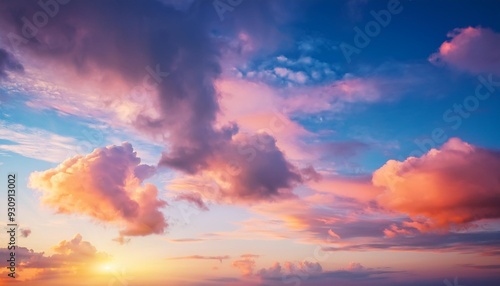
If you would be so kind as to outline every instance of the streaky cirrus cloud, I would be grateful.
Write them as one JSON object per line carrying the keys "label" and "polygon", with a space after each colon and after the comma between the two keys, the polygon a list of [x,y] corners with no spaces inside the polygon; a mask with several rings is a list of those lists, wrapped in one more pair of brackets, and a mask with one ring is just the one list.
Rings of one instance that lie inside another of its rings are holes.
{"label": "streaky cirrus cloud", "polygon": [[500,74],[500,53],[497,51],[500,44],[500,34],[488,28],[476,27],[468,27],[466,28],[458,28],[454,30],[446,35],[451,39],[442,43],[438,51],[429,57],[429,61],[435,64],[443,63],[453,68],[464,71],[476,74],[483,73],[491,73]]}
{"label": "streaky cirrus cloud", "polygon": [[39,190],[42,195],[41,200],[43,204],[52,208],[63,214],[83,214],[99,222],[108,222],[117,224],[121,227],[120,236],[142,236],[152,234],[161,234],[167,226],[165,219],[160,209],[166,206],[166,202],[158,198],[158,191],[155,186],[143,182],[150,173],[152,167],[140,164],[140,160],[129,143],[124,143],[120,146],[110,146],[96,149],[91,153],[85,156],[76,156],[66,160],[56,167],[45,171],[32,173],[29,179],[30,187]]}
{"label": "streaky cirrus cloud", "polygon": [[226,255],[222,256],[209,256],[195,255],[191,255],[193,256],[188,256],[176,257],[168,258],[168,260],[217,260],[221,262],[224,260],[230,259],[230,256]]}
{"label": "streaky cirrus cloud", "polygon": [[499,174],[500,166],[500,151],[490,150],[474,146],[456,138],[452,138],[439,149],[432,149],[426,154],[419,158],[411,157],[402,162],[391,160],[373,173],[373,184],[386,189],[378,198],[378,202],[382,207],[392,211],[408,214],[414,221],[405,223],[405,227],[414,228],[423,231],[442,229],[448,229],[455,226],[462,226],[483,219],[500,219],[500,178]]}

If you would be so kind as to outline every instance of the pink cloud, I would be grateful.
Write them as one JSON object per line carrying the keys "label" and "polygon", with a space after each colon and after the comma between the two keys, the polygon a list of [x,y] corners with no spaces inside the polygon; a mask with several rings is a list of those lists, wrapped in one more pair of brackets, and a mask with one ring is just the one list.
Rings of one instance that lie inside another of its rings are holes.
{"label": "pink cloud", "polygon": [[442,43],[438,52],[431,55],[429,61],[435,64],[444,63],[454,68],[476,74],[481,73],[500,73],[500,54],[497,49],[500,45],[500,33],[495,33],[492,29],[477,27],[469,27],[465,28],[458,28],[446,35],[451,39]]}
{"label": "pink cloud", "polygon": [[[239,134],[233,138],[230,144],[221,143],[217,148],[217,152],[211,157],[204,169],[196,174],[174,180],[168,187],[173,190],[183,192],[196,192],[207,199],[223,202],[253,202],[261,200],[266,201],[294,197],[292,189],[302,181],[301,171],[287,161],[282,151],[277,148],[275,138],[265,133],[249,136],[245,134]],[[208,189],[206,185],[214,185]]]}
{"label": "pink cloud", "polygon": [[178,194],[175,199],[175,200],[180,201],[185,201],[193,204],[197,207],[202,210],[208,210],[208,208],[202,198],[201,194],[192,192],[193,193],[183,192],[185,193]]}
{"label": "pink cloud", "polygon": [[232,266],[240,270],[241,274],[244,276],[251,276],[253,273],[255,266],[255,260],[251,258],[245,258],[241,259],[233,261]]}
{"label": "pink cloud", "polygon": [[31,229],[27,228],[22,228],[20,229],[21,237],[27,238],[31,233],[32,232]]}
{"label": "pink cloud", "polygon": [[359,263],[354,262],[350,262],[346,268],[346,270],[353,271],[360,271],[365,269],[366,268]]}
{"label": "pink cloud", "polygon": [[56,209],[58,213],[71,214],[80,214],[88,216],[97,221],[117,224],[121,227],[120,236],[133,236],[163,233],[167,225],[160,209],[166,205],[164,201],[157,198],[158,194],[156,187],[150,184],[143,184],[146,168],[140,164],[140,160],[129,143],[124,143],[120,146],[111,146],[95,149],[91,154],[84,156],[76,156],[68,159],[55,168],[40,172],[34,172],[30,177],[29,183],[31,187],[40,191],[42,195],[41,200],[44,205]]}
{"label": "pink cloud", "polygon": [[[408,214],[414,221],[405,223],[406,227],[415,228],[421,231],[426,231],[436,229],[448,229],[454,226],[460,226],[483,219],[500,218],[500,181],[498,175],[500,168],[500,152],[476,147],[464,142],[457,138],[452,138],[439,149],[433,149],[420,158],[411,157],[402,162],[390,160],[373,174],[373,184],[386,190],[377,198],[381,206],[389,210]],[[396,226],[386,231],[386,235],[391,236],[400,231]]]}

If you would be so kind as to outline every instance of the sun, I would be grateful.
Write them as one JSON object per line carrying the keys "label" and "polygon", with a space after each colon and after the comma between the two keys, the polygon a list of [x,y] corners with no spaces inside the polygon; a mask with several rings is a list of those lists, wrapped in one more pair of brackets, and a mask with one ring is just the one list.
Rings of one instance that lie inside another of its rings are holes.
{"label": "sun", "polygon": [[99,267],[100,272],[107,273],[111,273],[115,271],[116,270],[116,266],[114,264],[110,263],[104,263],[106,264],[101,264]]}

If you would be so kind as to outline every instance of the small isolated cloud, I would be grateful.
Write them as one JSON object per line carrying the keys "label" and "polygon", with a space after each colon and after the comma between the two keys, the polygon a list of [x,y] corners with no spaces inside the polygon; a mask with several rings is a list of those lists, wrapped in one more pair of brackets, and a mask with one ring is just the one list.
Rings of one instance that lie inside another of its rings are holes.
{"label": "small isolated cloud", "polygon": [[240,259],[233,261],[232,266],[240,270],[241,274],[244,276],[249,276],[253,275],[254,268],[256,263],[254,259],[250,257],[242,257],[242,259]]}
{"label": "small isolated cloud", "polygon": [[360,271],[365,269],[366,268],[359,263],[351,262],[351,264],[350,262],[346,268],[346,270],[353,271]]}
{"label": "small isolated cloud", "polygon": [[[500,218],[500,183],[498,170],[500,170],[500,152],[477,147],[464,142],[457,138],[452,138],[439,149],[433,149],[420,158],[411,157],[402,162],[390,160],[373,174],[373,184],[386,190],[377,198],[381,206],[389,210],[408,214],[414,221],[405,223],[406,227],[415,228],[421,231],[436,229],[448,229],[454,226],[463,226],[469,223],[483,219]],[[394,227],[385,234],[392,234],[401,230]]]}
{"label": "small isolated cloud", "polygon": [[95,149],[91,154],[84,156],[75,156],[65,161],[55,168],[40,172],[32,173],[29,180],[30,187],[39,190],[42,195],[41,199],[43,204],[55,209],[58,213],[86,215],[99,222],[118,224],[121,228],[120,236],[140,236],[163,233],[167,225],[164,217],[160,210],[167,203],[158,198],[158,189],[152,184],[143,184],[144,169],[130,143],[124,143],[120,146],[111,146]]}
{"label": "small isolated cloud", "polygon": [[200,209],[206,211],[208,211],[208,208],[202,198],[200,194],[201,193],[189,193],[185,192],[187,193],[182,193],[176,196],[175,200],[180,201],[185,201],[193,204]]}
{"label": "small isolated cloud", "polygon": [[27,228],[21,228],[20,231],[21,237],[27,238],[31,233],[32,232],[31,229]]}
{"label": "small isolated cloud", "polygon": [[447,35],[451,39],[442,43],[438,52],[431,55],[429,61],[435,64],[443,63],[459,70],[470,72],[475,74],[482,73],[493,73],[500,74],[500,54],[497,49],[500,45],[500,34],[490,29],[478,27],[468,27],[454,30]]}

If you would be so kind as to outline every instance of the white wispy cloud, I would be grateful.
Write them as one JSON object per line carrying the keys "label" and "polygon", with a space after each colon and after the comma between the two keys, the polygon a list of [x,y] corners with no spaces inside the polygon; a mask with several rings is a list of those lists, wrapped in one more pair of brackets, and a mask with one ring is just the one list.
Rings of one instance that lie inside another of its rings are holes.
{"label": "white wispy cloud", "polygon": [[19,124],[10,124],[4,121],[0,121],[0,140],[7,140],[0,145],[0,152],[7,151],[19,154],[25,157],[36,159],[49,162],[58,163],[64,160],[68,157],[77,154],[76,146],[78,145],[76,140],[73,138],[61,136],[42,129],[29,127]]}

